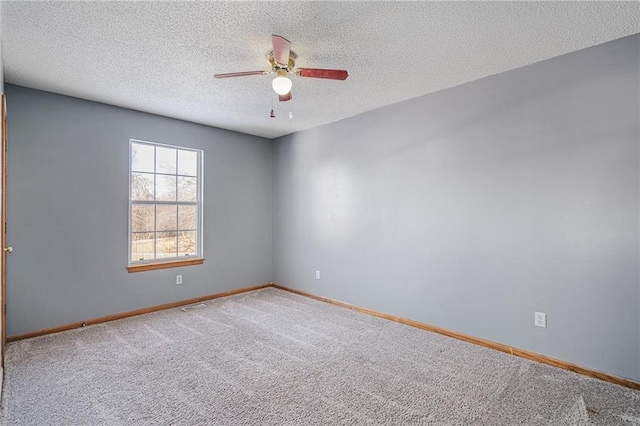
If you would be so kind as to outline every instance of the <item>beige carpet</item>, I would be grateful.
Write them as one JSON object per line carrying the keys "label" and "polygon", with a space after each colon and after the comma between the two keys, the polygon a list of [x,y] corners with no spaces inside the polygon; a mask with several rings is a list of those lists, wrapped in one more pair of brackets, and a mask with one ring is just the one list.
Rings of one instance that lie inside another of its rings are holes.
{"label": "beige carpet", "polygon": [[384,424],[497,425],[640,425],[640,392],[345,309],[271,288],[207,302],[207,307],[186,312],[175,309],[8,344],[1,418],[6,425],[276,425]]}

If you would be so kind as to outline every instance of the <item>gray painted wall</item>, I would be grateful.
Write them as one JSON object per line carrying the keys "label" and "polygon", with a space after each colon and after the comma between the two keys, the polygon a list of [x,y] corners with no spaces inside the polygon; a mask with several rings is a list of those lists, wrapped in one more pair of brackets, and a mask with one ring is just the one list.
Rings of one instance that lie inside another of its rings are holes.
{"label": "gray painted wall", "polygon": [[[6,85],[9,109],[8,206],[8,240],[15,250],[8,260],[7,323],[9,335],[140,308],[268,282],[272,279],[272,144],[269,140],[21,87]],[[128,161],[130,138],[204,149],[204,265],[134,273],[127,273]],[[175,274],[183,274],[184,285],[175,285]]]}
{"label": "gray painted wall", "polygon": [[[276,140],[274,148],[274,274],[277,283],[573,362],[583,366],[634,379],[640,379],[639,184],[639,60],[640,36],[633,36],[387,107]],[[534,328],[534,310],[548,313],[548,329]],[[321,270],[321,280],[315,280],[315,270]]]}

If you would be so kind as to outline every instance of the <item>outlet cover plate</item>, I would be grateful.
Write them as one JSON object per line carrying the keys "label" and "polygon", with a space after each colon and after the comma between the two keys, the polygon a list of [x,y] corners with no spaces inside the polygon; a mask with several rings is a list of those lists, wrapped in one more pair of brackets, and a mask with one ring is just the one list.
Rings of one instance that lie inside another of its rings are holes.
{"label": "outlet cover plate", "polygon": [[534,325],[538,327],[546,328],[546,313],[536,312],[535,311],[534,321]]}

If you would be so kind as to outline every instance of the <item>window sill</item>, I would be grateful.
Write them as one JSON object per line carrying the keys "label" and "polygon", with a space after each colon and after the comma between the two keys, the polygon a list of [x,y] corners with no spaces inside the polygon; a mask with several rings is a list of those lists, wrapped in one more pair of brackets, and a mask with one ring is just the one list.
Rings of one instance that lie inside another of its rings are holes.
{"label": "window sill", "polygon": [[129,273],[146,271],[151,270],[163,269],[170,268],[187,266],[203,264],[205,258],[191,258],[193,259],[181,260],[177,260],[165,262],[148,263],[129,265],[127,269]]}

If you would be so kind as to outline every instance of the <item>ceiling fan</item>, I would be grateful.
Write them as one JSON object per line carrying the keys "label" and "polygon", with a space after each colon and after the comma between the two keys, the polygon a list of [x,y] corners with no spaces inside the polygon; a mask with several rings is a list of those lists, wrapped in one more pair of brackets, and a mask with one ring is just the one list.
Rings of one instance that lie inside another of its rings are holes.
{"label": "ceiling fan", "polygon": [[287,77],[289,73],[304,77],[318,78],[340,80],[344,80],[349,76],[346,70],[319,69],[317,68],[300,68],[294,69],[295,63],[297,56],[290,48],[291,44],[289,40],[277,35],[272,35],[272,43],[273,49],[267,53],[267,59],[271,69],[262,71],[252,71],[217,74],[214,75],[215,78],[222,78],[239,77],[255,75],[277,74],[272,83],[273,90],[278,94],[280,101],[289,101],[291,98],[292,81]]}

